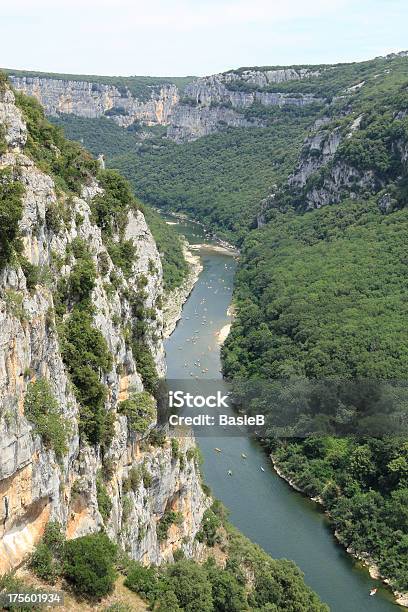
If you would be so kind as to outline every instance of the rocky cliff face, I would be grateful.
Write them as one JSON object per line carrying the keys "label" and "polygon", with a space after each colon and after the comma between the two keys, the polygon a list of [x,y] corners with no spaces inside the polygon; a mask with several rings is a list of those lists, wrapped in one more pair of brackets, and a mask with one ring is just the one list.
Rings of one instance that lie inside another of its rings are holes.
{"label": "rocky cliff face", "polygon": [[378,190],[382,184],[373,171],[356,168],[335,156],[342,141],[352,137],[354,131],[358,129],[362,118],[360,114],[355,120],[351,120],[346,134],[344,128],[332,127],[329,121],[320,120],[315,124],[315,128],[305,140],[298,163],[293,174],[289,178],[288,183],[290,187],[302,193],[306,208],[318,208],[328,204],[337,203],[344,197],[354,198],[363,191],[374,192]]}
{"label": "rocky cliff face", "polygon": [[[177,142],[189,141],[218,131],[226,127],[259,127],[263,123],[258,119],[248,120],[242,112],[255,104],[266,106],[282,106],[287,105],[302,106],[323,100],[310,94],[302,94],[294,95],[264,91],[268,85],[282,83],[292,80],[299,80],[318,75],[319,71],[302,68],[288,68],[272,70],[248,70],[224,73],[196,79],[186,86],[182,96],[176,86],[171,84],[153,88],[148,100],[142,100],[132,94],[128,88],[80,80],[65,80],[56,78],[38,77],[10,76],[14,88],[38,99],[50,116],[65,113],[90,118],[107,116],[126,129],[136,121],[148,126],[159,125],[168,126],[167,136]],[[234,90],[233,86],[239,82],[244,85],[244,90]]]}
{"label": "rocky cliff face", "polygon": [[[317,98],[310,94],[300,94],[296,96],[289,94],[264,91],[264,88],[271,84],[278,84],[293,80],[301,80],[313,76],[318,76],[320,72],[303,69],[293,69],[289,68],[277,70],[249,70],[223,73],[197,79],[185,87],[185,96],[190,97],[200,105],[205,106],[216,103],[228,103],[237,108],[247,108],[256,103],[266,106],[279,106],[288,105],[303,106],[317,101],[322,102],[322,98]],[[241,84],[242,90],[236,89],[237,83]],[[245,85],[249,86],[247,91]]]}
{"label": "rocky cliff face", "polygon": [[[325,117],[318,119],[309,135],[305,140],[295,170],[289,178],[287,186],[297,198],[303,208],[318,208],[322,206],[337,203],[346,198],[356,199],[378,193],[378,204],[382,212],[388,212],[399,205],[390,194],[383,191],[390,186],[391,192],[399,192],[403,186],[407,169],[407,146],[404,123],[405,115],[400,112],[390,111],[387,137],[381,141],[378,127],[377,142],[372,139],[377,133],[367,120],[367,115],[349,108],[333,120]],[[381,162],[369,151],[377,150],[382,157]],[[370,128],[367,137],[367,124]]]}
{"label": "rocky cliff face", "polygon": [[128,88],[120,89],[116,86],[93,82],[34,77],[26,77],[12,76],[11,81],[14,88],[38,99],[48,115],[56,115],[60,113],[72,114],[89,118],[97,118],[105,115],[110,117],[121,126],[127,127],[137,120],[147,125],[167,125],[172,110],[179,100],[179,93],[176,86],[169,84],[152,90],[150,98],[146,100],[141,100],[131,94]]}
{"label": "rocky cliff face", "polygon": [[241,114],[234,109],[223,106],[193,106],[186,104],[179,104],[174,109],[171,118],[171,123],[168,127],[167,132],[167,136],[171,139],[179,143],[187,141],[191,141],[203,136],[220,131],[226,127],[260,127],[264,125],[262,121],[256,118],[248,120]]}
{"label": "rocky cliff face", "polygon": [[[120,269],[115,267],[108,253],[100,230],[91,219],[90,202],[102,190],[95,180],[89,179],[80,197],[66,195],[57,187],[53,179],[39,169],[25,151],[27,136],[26,124],[10,90],[6,89],[0,93],[0,121],[8,148],[0,157],[0,170],[8,168],[15,180],[24,186],[23,213],[19,228],[25,258],[41,271],[41,278],[34,289],[27,287],[27,277],[18,263],[8,263],[0,273],[0,574],[18,565],[41,537],[48,519],[59,520],[70,539],[97,530],[102,526],[135,558],[159,563],[171,558],[174,548],[182,548],[190,557],[195,551],[194,539],[207,504],[194,458],[194,439],[179,439],[180,449],[175,457],[169,438],[165,439],[161,447],[151,446],[148,437],[132,433],[127,417],[117,412],[120,402],[128,398],[131,391],[143,391],[142,378],[123,331],[133,322],[130,298],[142,278],[145,285],[144,305],[150,317],[146,320],[146,336],[158,373],[163,377],[165,369],[160,298],[163,290],[161,262],[156,246],[141,212],[128,213],[125,238],[133,240],[137,254],[130,277],[126,279]],[[112,360],[110,371],[100,377],[107,390],[105,409],[113,415],[114,428],[112,441],[103,458],[99,446],[90,446],[81,441],[78,434],[79,406],[61,354],[61,343],[54,313],[56,274],[53,261],[62,260],[58,278],[67,278],[75,265],[75,257],[66,255],[77,237],[85,241],[98,272],[92,295],[94,325],[105,338]],[[69,424],[71,431],[67,452],[60,458],[46,445],[25,413],[25,399],[29,385],[39,379],[46,380],[57,402],[59,412]],[[166,540],[159,543],[155,527],[168,509],[180,511],[183,517],[182,525],[173,525]],[[108,517],[102,517],[97,500],[97,475],[103,466],[105,471],[105,486],[113,507]],[[56,230],[49,222],[48,211],[63,200],[70,213],[64,225]],[[132,469],[142,467],[150,476],[125,494],[124,484]],[[121,290],[116,289],[107,282],[113,272],[120,281]],[[100,265],[102,257],[104,261],[103,272]]]}

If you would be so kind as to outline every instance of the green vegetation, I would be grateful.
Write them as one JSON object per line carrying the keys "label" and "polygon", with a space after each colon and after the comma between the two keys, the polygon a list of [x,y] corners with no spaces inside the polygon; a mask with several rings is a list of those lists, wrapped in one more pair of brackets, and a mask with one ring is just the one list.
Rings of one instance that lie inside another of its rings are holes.
{"label": "green vegetation", "polygon": [[8,84],[8,77],[6,71],[2,70],[0,70],[0,92],[4,92],[7,84]]}
{"label": "green vegetation", "polygon": [[[95,221],[102,231],[104,240],[114,265],[121,268],[126,277],[130,277],[137,252],[133,242],[124,238],[129,210],[138,211],[139,205],[127,182],[114,170],[98,170],[98,163],[78,145],[65,139],[61,130],[46,121],[41,107],[36,101],[21,94],[16,94],[16,100],[23,113],[28,129],[27,152],[42,170],[52,175],[60,191],[58,202],[49,206],[46,212],[47,230],[57,233],[72,221],[70,192],[79,194],[83,184],[96,175],[104,191],[92,200],[92,213]],[[60,279],[55,294],[56,312],[64,362],[73,382],[75,394],[80,404],[80,432],[82,437],[93,445],[109,446],[113,432],[113,415],[106,411],[107,388],[101,381],[101,375],[107,373],[113,364],[104,336],[93,325],[94,312],[91,299],[97,276],[96,266],[84,240],[77,238],[67,248],[66,260],[75,257],[69,278]],[[18,224],[22,216],[22,186],[12,178],[11,170],[2,170],[0,176],[0,214],[1,228],[0,264],[4,265],[21,246],[18,239]],[[129,296],[136,321],[130,340],[134,356],[147,390],[154,392],[158,378],[148,339],[146,319],[156,316],[153,309],[149,312],[143,308],[143,293],[139,296]],[[33,292],[42,272],[21,256],[19,261],[25,275],[28,289]],[[185,263],[182,259],[175,266],[173,258],[167,267],[169,285],[179,281],[185,269]],[[37,424],[48,443],[48,432],[36,413]],[[25,315],[19,300],[13,307],[22,319]],[[106,274],[109,270],[107,258],[97,262]],[[163,231],[162,245],[170,250],[167,231]],[[52,257],[59,270],[63,264],[62,258]],[[50,427],[56,430],[55,415],[50,415]],[[80,224],[82,220],[77,214],[76,224]],[[155,222],[160,232],[160,222]],[[54,438],[59,432],[53,431]],[[144,284],[148,281],[141,278]]]}
{"label": "green vegetation", "polygon": [[22,184],[13,176],[11,169],[0,169],[0,269],[4,267],[10,260],[14,251],[21,252],[21,244],[18,239],[18,225],[23,213],[22,198],[24,189]]}
{"label": "green vegetation", "polygon": [[154,421],[156,417],[156,402],[148,392],[141,392],[137,393],[133,393],[130,398],[121,402],[118,407],[118,413],[125,414],[128,420],[128,425],[131,430],[138,433],[144,433]]}
{"label": "green vegetation", "polygon": [[130,470],[127,478],[123,482],[123,492],[126,493],[131,492],[129,491],[137,492],[142,482],[145,488],[147,489],[151,486],[153,482],[153,478],[144,462],[142,465],[133,466]]}
{"label": "green vegetation", "polygon": [[155,364],[150,348],[143,340],[139,340],[136,336],[132,343],[132,353],[137,365],[137,370],[142,378],[144,386],[150,393],[155,394],[157,387],[159,381]]}
{"label": "green vegetation", "polygon": [[408,588],[407,546],[408,518],[408,442],[404,439],[389,438],[379,439],[366,437],[358,439],[341,438],[337,439],[329,436],[314,436],[302,442],[296,440],[277,446],[274,451],[277,464],[310,496],[320,495],[329,512],[332,524],[338,535],[340,541],[360,554],[367,554],[376,561],[382,574],[390,577],[393,588],[405,592]]}
{"label": "green vegetation", "polygon": [[64,227],[68,228],[71,226],[73,219],[73,205],[72,196],[67,196],[62,192],[58,201],[55,203],[50,202],[46,210],[45,219],[46,225],[48,230],[56,234],[58,234]]}
{"label": "green vegetation", "polygon": [[44,534],[41,540],[37,545],[29,560],[29,566],[37,576],[47,582],[54,584],[57,578],[61,575],[64,553],[65,539],[60,526],[56,521],[50,521],[45,528]]}
{"label": "green vegetation", "polygon": [[[235,391],[240,394],[240,379],[286,380],[285,393],[279,396],[280,413],[273,414],[271,397],[262,394],[244,407],[251,412],[266,407],[267,421],[264,442],[282,470],[309,496],[319,496],[330,513],[332,523],[342,542],[361,555],[369,554],[395,590],[408,590],[408,571],[406,548],[408,525],[403,508],[407,495],[406,466],[406,438],[365,435],[336,438],[331,435],[336,419],[345,425],[354,414],[374,415],[379,423],[397,400],[406,411],[406,395],[396,388],[392,396],[385,393],[381,380],[405,381],[408,371],[408,347],[404,322],[408,314],[405,289],[406,263],[404,240],[408,228],[406,148],[408,139],[405,112],[407,101],[408,61],[399,59],[390,61],[381,60],[349,68],[366,84],[329,108],[331,122],[325,126],[326,134],[337,127],[343,139],[332,160],[326,164],[318,150],[313,156],[321,164],[301,189],[284,186],[266,209],[264,227],[249,234],[243,244],[234,297],[238,314],[222,352],[225,374],[235,380]],[[324,189],[331,184],[339,204],[305,213],[307,195],[315,189]],[[307,405],[309,412],[292,435],[308,434],[316,424],[323,435],[304,438],[278,438],[288,432],[288,415]],[[355,170],[349,182],[336,184],[336,172],[343,167]],[[384,193],[388,198],[388,209],[379,210],[379,202]],[[361,125],[351,133],[351,124],[358,116]],[[358,182],[365,172],[372,179],[370,183]],[[280,414],[286,428],[275,427]]]}
{"label": "green vegetation", "polygon": [[[4,594],[9,593],[17,593],[29,596],[30,594],[34,593],[38,594],[42,593],[46,593],[46,590],[37,588],[25,580],[17,577],[11,573],[0,576],[0,593]],[[42,609],[40,606],[36,606],[30,603],[24,604],[5,603],[1,605],[3,610],[11,610],[14,612],[36,612]]]}
{"label": "green vegetation", "polygon": [[117,553],[116,547],[103,532],[82,537],[66,542],[64,553],[63,575],[66,580],[71,583],[77,595],[97,600],[112,592],[117,574],[114,565]]}
{"label": "green vegetation", "polygon": [[183,516],[180,512],[176,512],[171,510],[167,510],[157,524],[157,529],[156,527],[158,541],[161,542],[166,540],[168,536],[168,530],[172,524],[178,525],[182,524]]}
{"label": "green vegetation", "polygon": [[[164,288],[169,291],[180,285],[188,273],[188,267],[183,255],[181,240],[176,233],[152,208],[144,205],[132,195],[128,193],[124,199],[116,198],[114,194],[109,193],[109,184],[105,177],[121,177],[118,173],[111,170],[99,171],[98,178],[102,181],[105,190],[108,186],[108,193],[96,198],[93,205],[95,220],[103,230],[106,224],[110,232],[112,220],[110,210],[115,211],[115,217],[120,213],[121,219],[128,205],[133,209],[140,209],[144,215],[155,240],[162,259]],[[63,127],[68,137],[82,141],[96,155],[102,152],[110,158],[116,155],[133,153],[136,147],[136,142],[134,134],[126,131],[107,119],[86,119],[70,115],[65,115],[50,119]],[[109,252],[115,264],[124,270],[125,274],[129,275],[131,263],[134,258],[134,254],[130,246],[109,242]],[[110,164],[115,168],[115,162]]]}
{"label": "green vegetation", "polygon": [[112,170],[101,170],[98,174],[99,185],[105,190],[102,194],[98,194],[92,201],[91,207],[94,222],[101,228],[108,251],[114,265],[121,268],[126,278],[131,277],[133,264],[136,258],[136,249],[131,239],[125,240],[125,232],[129,212],[138,210],[139,206],[131,191],[129,184],[120,174]]}
{"label": "green vegetation", "polygon": [[98,163],[80,145],[64,138],[62,130],[52,125],[45,119],[42,107],[35,99],[16,92],[16,103],[21,109],[28,128],[28,136],[25,151],[45,173],[52,175],[57,185],[66,192],[80,193],[82,184],[86,182],[97,173]]}
{"label": "green vegetation", "polygon": [[90,443],[96,445],[109,446],[113,431],[112,414],[105,409],[107,394],[106,386],[101,382],[101,372],[107,373],[112,365],[112,359],[105,339],[102,334],[93,324],[93,309],[91,298],[96,279],[96,269],[91,255],[84,241],[78,238],[70,244],[70,252],[76,259],[68,279],[60,281],[56,298],[57,314],[61,317],[66,313],[67,303],[72,309],[70,313],[59,325],[59,330],[63,360],[73,382],[75,395],[80,405],[80,419],[79,426],[81,436]]}
{"label": "green vegetation", "polygon": [[[202,612],[243,612],[252,610],[258,612],[269,610],[295,610],[301,612],[323,612],[329,610],[303,582],[303,576],[293,563],[285,560],[279,561],[272,560],[262,549],[253,544],[228,524],[222,505],[217,502],[213,505],[212,512],[217,515],[218,521],[216,542],[222,542],[222,548],[227,557],[225,568],[218,566],[212,556],[202,565],[184,558],[183,554],[177,554],[175,563],[158,568],[145,566],[133,561],[127,565],[125,585],[136,592],[147,601],[154,610],[183,610],[194,612],[198,609]],[[247,584],[248,571],[254,576],[251,584]]]}
{"label": "green vegetation", "polygon": [[55,522],[49,522],[45,529],[44,535],[32,554],[29,563],[30,567],[38,577],[49,583],[54,584],[57,578],[61,577],[70,583],[77,597],[82,597],[92,601],[97,601],[112,592],[117,574],[115,568],[117,556],[117,548],[104,533],[95,533],[72,540],[66,541],[59,524]]}
{"label": "green vegetation", "polygon": [[109,241],[107,245],[108,252],[114,265],[122,270],[126,279],[132,276],[133,264],[136,258],[136,249],[132,239],[128,240],[120,240],[119,242]]}
{"label": "green vegetation", "polygon": [[2,155],[7,152],[7,148],[6,133],[4,125],[0,125],[0,155]]}
{"label": "green vegetation", "polygon": [[63,417],[60,412],[58,403],[52,392],[48,382],[44,379],[40,379],[29,384],[24,402],[24,411],[26,418],[34,423],[35,429],[42,439],[44,445],[54,451],[58,459],[61,459],[68,449],[68,440],[71,433],[71,427],[68,420]]}
{"label": "green vegetation", "polygon": [[[220,504],[216,503],[213,510],[220,513],[220,522],[224,531],[223,544],[227,553],[227,562],[225,568],[219,567],[211,556],[204,565],[185,559],[183,554],[175,555],[179,558],[174,564],[147,567],[122,555],[119,559],[116,547],[103,533],[93,534],[66,542],[58,524],[53,522],[48,524],[43,537],[30,558],[30,568],[42,579],[54,585],[57,578],[62,577],[71,584],[77,596],[96,601],[112,592],[116,575],[115,564],[126,574],[125,585],[140,595],[156,610],[164,610],[166,605],[171,605],[169,611],[184,610],[194,612],[198,609],[210,612],[237,612],[271,610],[298,610],[302,612],[325,612],[327,609],[304,583],[301,573],[289,561],[274,561],[256,545],[252,544],[225,521],[225,513]],[[254,581],[248,588],[245,576],[248,570],[253,573]],[[0,587],[5,588],[8,583],[3,577]]]}
{"label": "green vegetation", "polygon": [[6,289],[2,297],[5,303],[7,312],[18,319],[22,323],[26,321],[28,317],[24,305],[24,298],[23,294],[12,289]]}
{"label": "green vegetation", "polygon": [[[68,125],[63,118],[59,120],[72,136],[82,139],[87,146],[93,143],[94,151],[106,152],[108,165],[119,170],[133,185],[136,195],[144,202],[165,210],[186,212],[216,231],[222,237],[237,242],[244,236],[248,227],[253,223],[260,200],[268,195],[274,183],[281,183],[293,165],[307,128],[320,109],[313,107],[306,112],[301,109],[267,109],[263,107],[255,106],[248,110],[248,116],[261,117],[271,124],[266,128],[233,128],[200,139],[194,142],[180,145],[158,138],[154,138],[135,148],[133,136],[125,136],[129,141],[126,145],[118,136],[113,134],[108,151],[103,148],[102,128],[90,122],[84,127],[81,121],[74,131],[77,119],[71,116]],[[173,229],[165,224],[146,206],[144,210],[160,251],[164,253],[163,263],[166,284],[170,287],[180,283],[178,278],[172,279],[175,272],[181,280],[185,275],[185,263],[180,269],[181,250]],[[100,146],[97,139],[100,131],[101,137]]]}
{"label": "green vegetation", "polygon": [[143,462],[141,469],[143,484],[146,489],[150,487],[153,483],[153,478],[151,474],[145,464]]}
{"label": "green vegetation", "polygon": [[[263,441],[280,466],[308,495],[320,495],[342,542],[360,554],[368,553],[396,590],[408,590],[407,543],[408,462],[406,438],[367,435],[334,438],[332,414],[346,419],[363,404],[368,411],[377,406],[389,408],[387,397],[377,397],[375,384],[356,391],[356,380],[407,380],[408,362],[405,236],[408,228],[407,123],[408,59],[398,58],[320,68],[322,74],[301,80],[269,85],[265,91],[279,91],[296,96],[307,92],[326,99],[329,104],[304,108],[266,108],[256,104],[245,110],[245,117],[261,119],[265,127],[228,129],[181,146],[160,138],[160,134],[134,146],[135,136],[124,131],[115,151],[114,134],[108,150],[108,164],[121,170],[132,182],[136,194],[145,201],[161,208],[187,212],[242,248],[234,298],[238,316],[222,351],[224,373],[233,380],[238,394],[240,380],[287,380],[285,409],[310,401],[310,386],[318,381],[342,379],[350,394],[320,392],[311,397],[312,421],[319,421],[323,435],[278,439],[270,420]],[[300,571],[289,561],[274,561],[230,527],[217,506],[206,512],[197,539],[227,552],[226,567],[216,569],[212,560],[200,567],[180,557],[173,566],[147,569],[136,564],[130,568],[126,583],[158,609],[192,609],[199,600],[203,610],[322,610],[326,609],[305,585]],[[157,389],[157,378],[146,335],[142,288],[131,306],[137,323],[128,338],[149,392]],[[336,129],[343,140],[331,159],[309,143],[302,149],[304,136],[314,136],[317,128],[326,136]],[[300,157],[307,172],[311,161],[315,170],[300,189],[285,183]],[[130,491],[153,483],[147,468],[135,468],[123,485]],[[96,151],[106,141],[100,121],[93,135],[90,122],[85,129]],[[174,518],[169,511],[158,524],[158,537],[164,541]],[[102,202],[94,212],[105,232],[113,227]],[[178,283],[182,273],[174,257],[167,271],[169,286]],[[316,207],[324,202],[325,189],[332,206],[309,211],[310,196],[314,192]],[[250,412],[269,402],[262,396],[245,406]],[[242,80],[231,83],[230,88],[250,91],[253,87]],[[171,251],[171,237],[164,236],[162,252]],[[249,570],[254,577],[249,589],[244,581]],[[388,198],[388,207],[378,207],[383,195]],[[173,444],[172,455],[179,458],[179,449]],[[259,212],[262,227],[255,229]],[[307,434],[311,422],[303,422]],[[325,120],[312,128],[315,119]]]}
{"label": "green vegetation", "polygon": [[115,155],[126,154],[135,150],[140,144],[138,133],[133,130],[121,128],[117,123],[106,117],[92,118],[81,117],[70,114],[60,114],[56,117],[49,117],[51,123],[63,129],[67,138],[81,142],[83,142],[87,149],[96,157],[102,153],[109,158]]}
{"label": "green vegetation", "polygon": [[163,282],[165,291],[170,291],[181,285],[188,272],[188,265],[184,258],[180,237],[176,233],[174,229],[170,226],[153,210],[147,206],[143,206],[142,210],[144,214],[149,227],[152,233],[161,257],[163,272]]}
{"label": "green vegetation", "polygon": [[[405,380],[408,372],[408,343],[404,329],[408,312],[404,284],[406,265],[404,238],[408,229],[408,209],[400,210],[388,215],[381,214],[374,200],[343,201],[341,206],[325,208],[301,215],[291,212],[275,213],[266,227],[252,234],[246,241],[237,278],[235,298],[238,308],[238,316],[223,349],[224,369],[227,376],[238,379],[257,378],[269,379],[298,377],[321,380],[327,379],[361,380],[354,385],[344,383],[343,397],[348,398],[345,403],[322,382],[322,392],[312,397],[311,412],[321,430],[330,433],[333,415],[352,415],[363,399],[364,380],[377,381],[383,379]],[[408,523],[400,509],[406,502],[407,490],[406,471],[407,467],[406,441],[396,438],[336,439],[332,437],[277,442],[272,425],[267,423],[265,443],[274,454],[281,469],[310,496],[320,496],[331,515],[332,522],[342,542],[359,553],[368,553],[391,581],[392,586],[401,591],[408,590],[408,569],[405,545]],[[306,402],[308,385],[294,378],[292,395],[286,383],[285,405],[293,410],[297,397],[302,404]],[[372,391],[366,396],[368,409],[379,415],[390,409],[390,398],[381,400],[384,407],[376,408],[376,389],[371,385]],[[271,404],[270,397],[261,395],[246,409],[257,411],[261,405]],[[304,421],[303,426],[308,431],[309,421]]]}
{"label": "green vegetation", "polygon": [[237,274],[235,298],[238,306],[238,316],[223,351],[225,374],[229,377],[285,378],[289,376],[306,376],[310,378],[340,377],[405,379],[408,372],[408,341],[403,331],[408,313],[403,279],[405,273],[404,236],[408,228],[408,210],[383,216],[373,200],[343,202],[341,207],[327,207],[303,215],[276,212],[267,226],[249,236],[242,251],[242,263]]}
{"label": "green vegetation", "polygon": [[218,530],[222,523],[221,519],[216,512],[209,508],[205,512],[203,516],[202,524],[201,529],[197,534],[197,540],[200,542],[205,542],[206,545],[212,547],[220,541],[218,534]]}
{"label": "green vegetation", "polygon": [[19,259],[21,268],[25,276],[26,280],[26,285],[29,292],[33,292],[40,278],[40,268],[32,264],[24,257],[21,255]]}
{"label": "green vegetation", "polygon": [[[311,94],[322,97],[330,101],[334,97],[346,93],[348,89],[363,82],[365,86],[380,89],[382,79],[387,79],[391,68],[393,74],[391,86],[395,86],[403,81],[408,75],[406,59],[397,57],[393,59],[378,58],[364,62],[342,63],[331,65],[317,65],[311,66],[305,65],[293,66],[293,68],[310,68],[313,72],[317,71],[321,74],[310,76],[301,80],[294,80],[278,83],[271,83],[263,88],[241,80],[232,81],[226,84],[227,88],[233,91],[254,91],[278,92],[295,95],[306,94]],[[261,67],[260,70],[272,70],[284,67]],[[240,68],[237,72],[243,72],[247,68]]]}
{"label": "green vegetation", "polygon": [[133,466],[130,470],[127,479],[123,483],[123,493],[127,493],[131,491],[136,492],[141,484],[143,477],[143,472],[141,466]]}
{"label": "green vegetation", "polygon": [[129,183],[118,173],[113,170],[100,170],[97,177],[100,185],[105,192],[96,196],[92,202],[92,212],[96,223],[103,231],[108,236],[115,234],[122,236],[126,226],[128,213],[129,211],[138,209],[138,203],[131,191]]}
{"label": "green vegetation", "polygon": [[59,297],[77,304],[84,310],[90,308],[91,297],[96,281],[96,269],[91,255],[85,242],[79,238],[75,238],[69,246],[68,250],[75,258],[75,262],[72,268],[71,273],[65,286],[61,286],[61,294]]}
{"label": "green vegetation", "polygon": [[282,112],[268,128],[231,128],[220,133],[201,138],[195,142],[178,145],[167,141],[158,148],[115,157],[109,160],[109,164],[117,169],[132,182],[136,193],[143,201],[166,210],[186,212],[196,219],[202,221],[221,236],[234,242],[240,242],[254,220],[260,200],[269,194],[273,184],[282,182],[292,167],[311,118],[307,116],[291,116]]}
{"label": "green vegetation", "polygon": [[81,435],[87,439],[89,443],[109,446],[113,431],[112,415],[104,409],[107,396],[107,390],[105,386],[100,380],[100,372],[109,372],[112,361],[104,336],[93,325],[91,313],[76,306],[62,327],[62,353],[63,359],[73,382],[76,396],[81,406],[79,427]]}
{"label": "green vegetation", "polygon": [[96,481],[96,485],[98,508],[100,513],[104,521],[108,521],[112,508],[112,502],[105,485],[100,475],[98,475]]}

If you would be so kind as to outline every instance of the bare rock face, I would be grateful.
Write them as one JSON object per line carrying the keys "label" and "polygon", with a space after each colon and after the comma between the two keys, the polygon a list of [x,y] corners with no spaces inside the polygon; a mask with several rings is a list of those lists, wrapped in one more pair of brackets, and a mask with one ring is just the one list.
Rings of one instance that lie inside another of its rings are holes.
{"label": "bare rock face", "polygon": [[[268,85],[274,83],[281,83],[292,80],[299,80],[308,76],[314,76],[312,72],[304,70],[284,69],[272,71],[249,70],[242,72],[227,72],[197,79],[185,87],[184,95],[195,100],[198,105],[207,106],[213,104],[228,103],[237,109],[247,108],[256,103],[266,106],[280,106],[289,105],[302,106],[315,102],[323,102],[322,98],[317,98],[310,94],[300,94],[296,96],[292,94],[270,92],[262,90]],[[233,87],[238,82],[253,86],[249,88],[241,90]]]}
{"label": "bare rock face", "polygon": [[203,136],[218,132],[226,127],[258,127],[263,126],[263,122],[257,119],[248,120],[234,109],[220,106],[212,107],[206,106],[200,107],[196,107],[184,104],[179,104],[173,111],[171,119],[172,123],[168,128],[167,133],[168,137],[177,142],[191,141]]}
{"label": "bare rock face", "polygon": [[[24,186],[23,209],[20,231],[25,257],[42,271],[45,280],[29,291],[24,273],[17,263],[8,265],[0,271],[0,573],[4,573],[20,563],[40,539],[48,521],[55,518],[64,526],[68,539],[101,529],[102,525],[134,558],[157,562],[172,558],[172,551],[181,546],[188,556],[195,554],[194,539],[208,501],[201,488],[199,474],[194,459],[194,439],[179,440],[184,460],[172,456],[170,441],[166,439],[163,447],[152,447],[141,435],[136,441],[125,416],[118,414],[119,403],[128,398],[131,391],[143,391],[143,382],[123,331],[132,321],[132,310],[127,296],[139,286],[142,279],[145,287],[144,307],[148,313],[146,338],[160,377],[165,374],[163,342],[163,317],[159,297],[163,294],[161,261],[153,238],[141,212],[129,214],[125,237],[134,241],[137,254],[129,280],[113,263],[107,251],[99,228],[93,223],[89,203],[101,189],[95,181],[85,186],[81,197],[68,197],[56,189],[53,179],[42,172],[24,152],[27,130],[20,111],[15,105],[13,93],[7,89],[0,97],[0,124],[4,127],[8,149],[0,158],[0,168],[9,168]],[[112,357],[112,368],[102,379],[108,391],[105,409],[114,415],[114,437],[108,453],[112,469],[106,484],[113,506],[109,517],[102,518],[98,507],[96,481],[102,462],[100,447],[91,447],[80,440],[78,433],[79,407],[61,355],[61,347],[54,314],[53,279],[47,281],[55,257],[65,259],[59,274],[66,279],[75,263],[74,257],[65,257],[70,244],[79,237],[87,244],[98,273],[92,296],[94,311],[94,325],[104,336]],[[69,424],[71,431],[67,452],[60,459],[43,442],[23,410],[28,384],[41,378],[47,380],[58,405],[59,412]],[[151,475],[151,485],[147,487],[141,482],[136,490],[126,494],[128,509],[124,512],[124,483],[131,469],[142,464]],[[183,518],[181,525],[172,528],[167,539],[160,543],[157,537],[156,525],[169,508],[179,511]],[[71,213],[60,229],[52,230],[47,223],[47,211],[63,198]],[[119,278],[122,290],[107,288],[111,271]],[[102,255],[106,265],[102,273],[99,264]]]}
{"label": "bare rock face", "polygon": [[27,136],[25,126],[22,119],[21,111],[14,106],[14,96],[8,88],[5,88],[4,91],[0,91],[0,123],[3,127],[5,131],[5,140],[10,147],[17,148],[25,145]]}
{"label": "bare rock face", "polygon": [[[262,121],[256,118],[249,120],[242,113],[254,104],[266,106],[282,106],[289,105],[300,106],[325,101],[310,94],[291,94],[267,91],[268,85],[276,85],[294,80],[299,80],[319,75],[319,71],[302,68],[286,68],[282,69],[253,69],[233,71],[195,79],[185,87],[182,94],[174,83],[153,87],[147,99],[138,98],[128,88],[82,80],[65,80],[61,78],[10,76],[13,87],[37,98],[44,107],[47,113],[55,116],[61,113],[72,114],[88,118],[109,117],[119,125],[126,128],[136,122],[148,126],[159,125],[168,126],[167,137],[178,142],[190,141],[221,130],[227,127],[258,127],[263,125]],[[245,85],[242,90],[234,86],[238,83]]]}
{"label": "bare rock face", "polygon": [[298,187],[303,187],[306,183],[309,177],[321,167],[325,165],[334,158],[335,154],[342,139],[341,133],[339,127],[331,131],[330,130],[320,129],[305,140],[302,150],[300,159],[293,174],[289,178],[289,184]]}
{"label": "bare rock face", "polygon": [[306,78],[319,76],[322,71],[315,69],[295,67],[297,68],[284,68],[248,69],[223,73],[222,75],[226,81],[235,81],[239,80],[256,85],[260,87],[264,87],[270,84],[277,84],[295,80],[302,80]]}
{"label": "bare rock face", "polygon": [[340,202],[344,197],[357,198],[361,193],[366,192],[376,193],[382,187],[381,178],[373,171],[354,167],[347,163],[339,154],[339,148],[342,143],[352,138],[359,131],[363,116],[352,117],[342,126],[334,126],[328,118],[323,118],[316,122],[313,130],[305,140],[294,172],[288,179],[288,186],[299,194],[305,209],[319,208],[323,206]]}
{"label": "bare rock face", "polygon": [[178,102],[179,96],[177,86],[169,84],[153,90],[150,97],[146,100],[140,100],[127,89],[119,90],[116,86],[93,82],[69,80],[39,77],[26,77],[12,76],[11,81],[14,88],[27,94],[36,97],[43,106],[47,114],[56,116],[60,113],[72,114],[89,118],[97,118],[106,114],[116,121],[120,126],[127,127],[136,121],[141,121],[149,125],[166,125],[173,106]]}

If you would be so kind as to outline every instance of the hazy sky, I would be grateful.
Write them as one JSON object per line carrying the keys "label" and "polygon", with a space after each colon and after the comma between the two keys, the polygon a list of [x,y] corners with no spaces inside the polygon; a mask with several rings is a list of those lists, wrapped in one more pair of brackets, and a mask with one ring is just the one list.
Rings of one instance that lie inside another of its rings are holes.
{"label": "hazy sky", "polygon": [[0,65],[4,67],[72,73],[118,75],[205,75],[241,66],[348,61],[365,59],[408,48],[408,0],[0,0]]}

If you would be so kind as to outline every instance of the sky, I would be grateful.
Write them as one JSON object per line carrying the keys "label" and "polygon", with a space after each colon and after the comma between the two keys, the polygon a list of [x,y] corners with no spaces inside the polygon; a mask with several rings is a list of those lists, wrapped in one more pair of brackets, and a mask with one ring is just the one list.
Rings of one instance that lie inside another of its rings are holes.
{"label": "sky", "polygon": [[328,63],[363,60],[408,48],[408,0],[10,0],[1,0],[0,5],[0,67],[79,74],[179,76],[211,74],[242,66],[285,65],[309,63]]}

